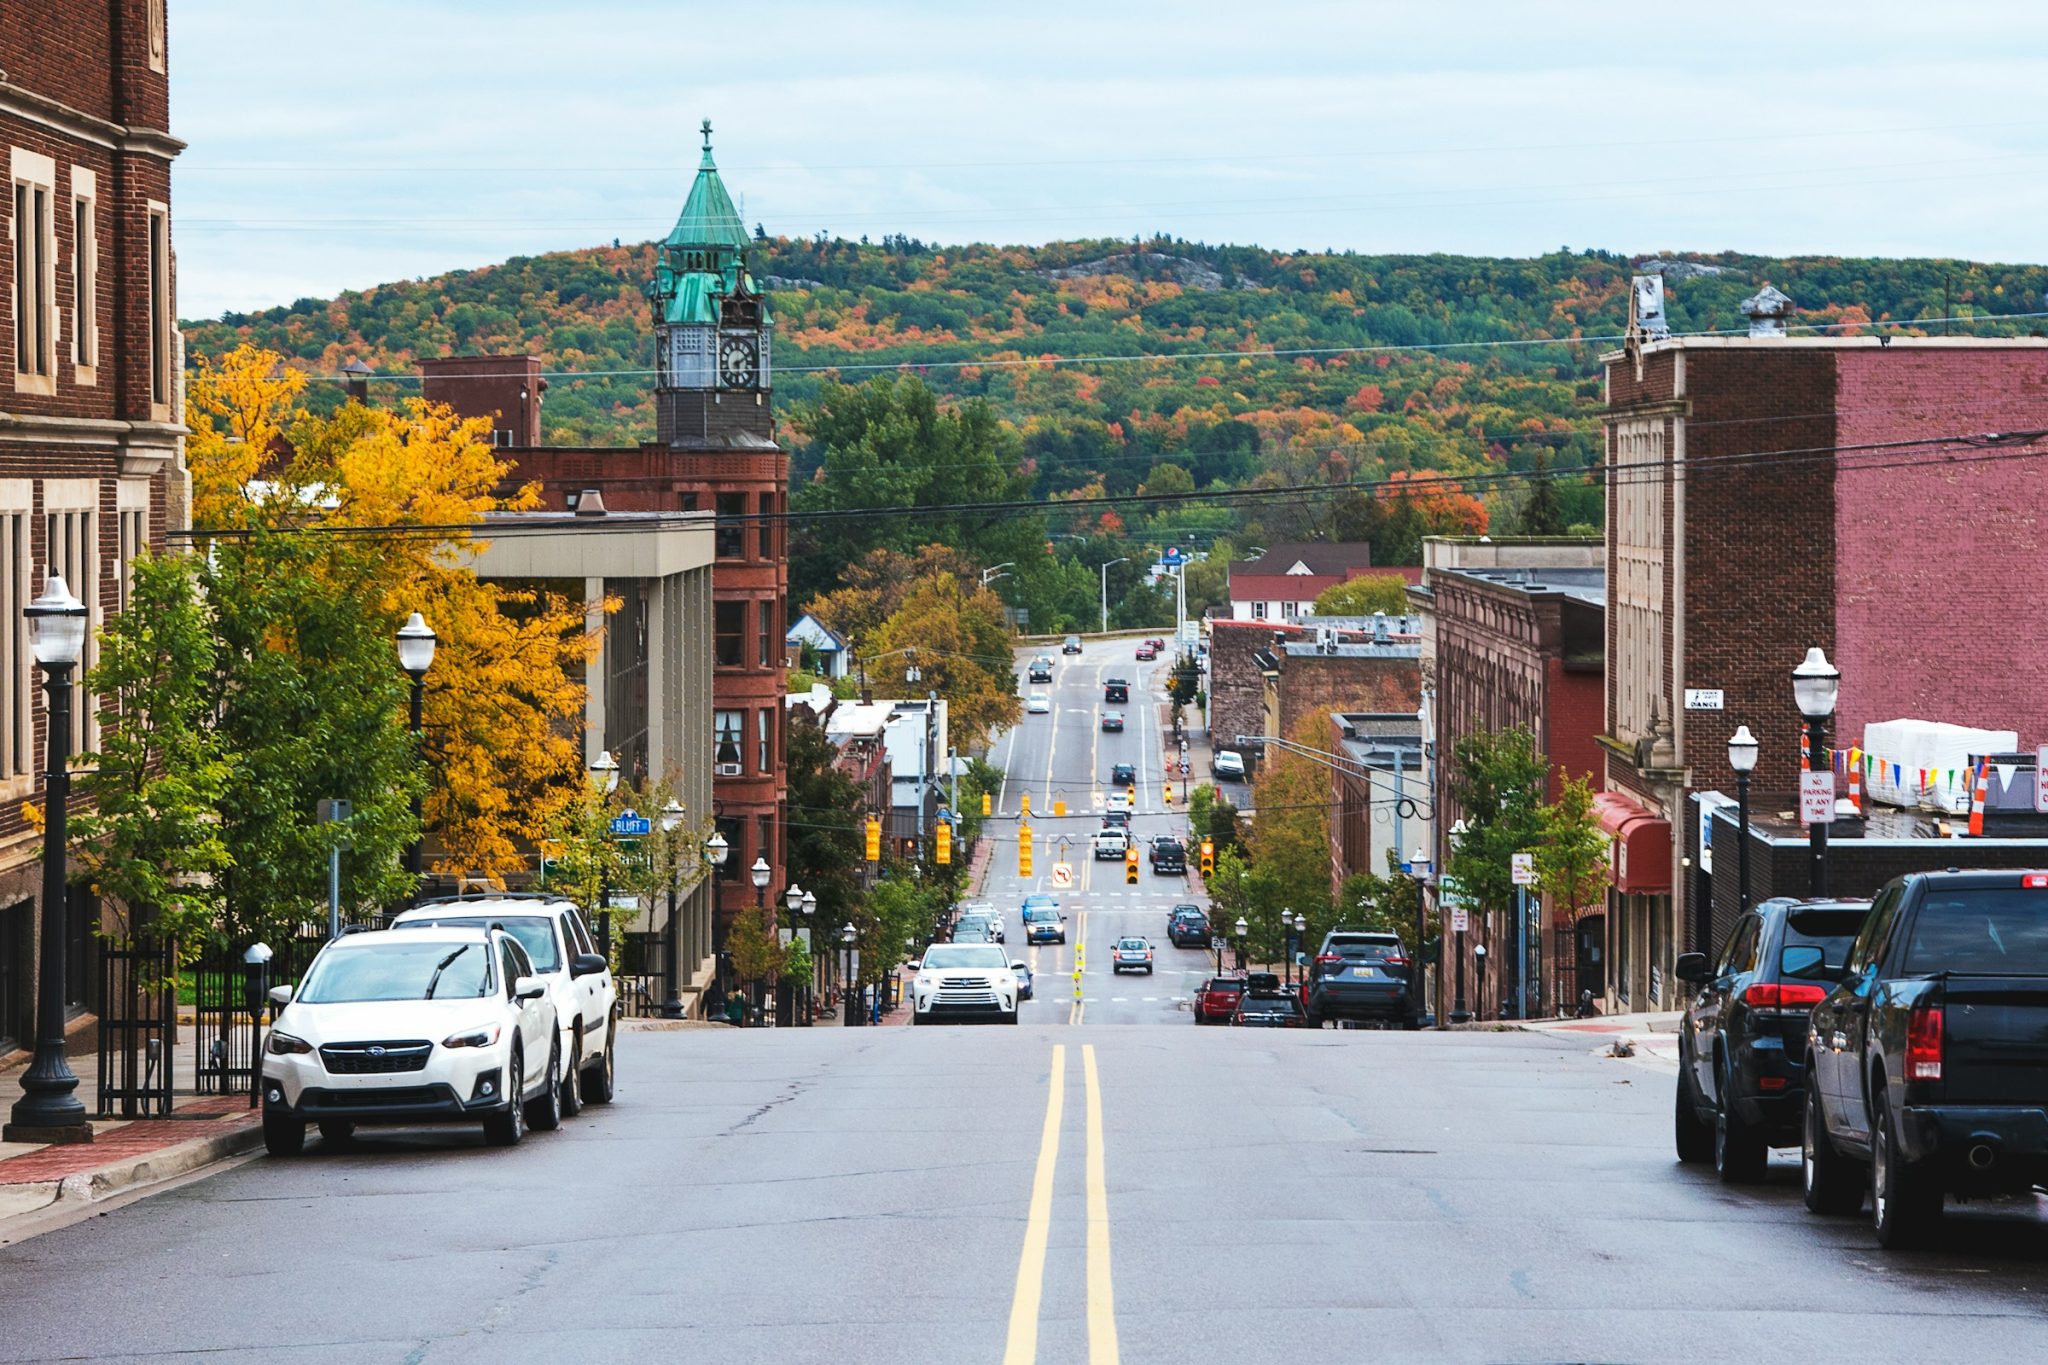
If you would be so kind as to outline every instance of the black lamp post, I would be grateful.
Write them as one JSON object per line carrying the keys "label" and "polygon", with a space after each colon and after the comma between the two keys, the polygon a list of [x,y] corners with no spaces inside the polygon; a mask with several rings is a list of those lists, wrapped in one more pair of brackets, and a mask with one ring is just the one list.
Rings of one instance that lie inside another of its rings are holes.
{"label": "black lamp post", "polygon": [[[785,890],[783,900],[789,911],[788,927],[792,944],[796,941],[798,932],[798,918],[801,912],[804,893],[799,885],[793,881]],[[801,999],[793,983],[789,988],[790,1009],[793,1025],[800,1012]]]}
{"label": "black lamp post", "polygon": [[1427,850],[1418,845],[1411,853],[1410,867],[1417,886],[1417,921],[1416,944],[1410,956],[1409,977],[1410,1006],[1415,1028],[1420,1028],[1426,1008],[1423,998],[1423,945],[1427,937],[1427,886],[1431,864],[1431,857]]}
{"label": "black lamp post", "polygon": [[1284,940],[1283,983],[1292,985],[1292,969],[1295,952],[1295,931],[1292,911],[1283,907],[1281,918]]}
{"label": "black lamp post", "polygon": [[685,1009],[680,997],[680,979],[681,959],[678,911],[678,890],[679,866],[675,856],[673,837],[685,818],[686,809],[672,797],[660,811],[659,826],[663,835],[663,847],[670,871],[668,890],[668,915],[665,938],[668,997],[662,1007],[663,1015],[680,1019]]}
{"label": "black lamp post", "polygon": [[[816,981],[819,970],[818,954],[811,952],[811,980],[806,986],[804,992],[804,1006],[801,1023],[808,1028],[813,1022]],[[816,895],[806,889],[802,898],[803,923],[807,930],[813,922],[818,903]]]}
{"label": "black lamp post", "polygon": [[[608,751],[601,751],[595,760],[589,762],[588,771],[593,789],[607,804],[619,781],[619,766],[614,756]],[[601,860],[598,914],[602,949],[608,956],[611,948],[611,923],[609,873],[609,850]],[[608,827],[604,837],[609,843]]]}
{"label": "black lamp post", "polygon": [[855,979],[855,956],[858,934],[853,924],[849,923],[842,929],[841,940],[844,958],[841,998],[843,1026],[854,1026],[858,1023],[857,990]]}
{"label": "black lamp post", "polygon": [[1247,944],[1249,929],[1248,920],[1241,914],[1234,925],[1237,937],[1237,965],[1242,970],[1247,966]]}
{"label": "black lamp post", "polygon": [[[1452,1023],[1463,1023],[1470,1020],[1471,1015],[1466,1006],[1465,981],[1465,930],[1461,928],[1454,931],[1455,945],[1454,951],[1456,964],[1454,1008],[1452,1014]],[[1466,831],[1466,822],[1461,817],[1449,831],[1453,851]]]}
{"label": "black lamp post", "polygon": [[[400,666],[412,680],[409,711],[409,722],[416,749],[423,752],[423,702],[424,678],[431,667],[437,646],[437,635],[416,610],[397,632],[396,641]],[[422,796],[416,788],[410,804],[416,835],[406,852],[406,870],[414,880],[414,894],[417,898],[423,858]]]}
{"label": "black lamp post", "polygon": [[1810,869],[1809,894],[1816,897],[1828,895],[1827,856],[1828,828],[1833,816],[1833,761],[1826,751],[1827,723],[1836,710],[1840,672],[1829,663],[1820,647],[1815,646],[1792,674],[1795,702],[1807,722],[1811,771],[1826,773],[1830,793],[1828,819],[1809,825]]}
{"label": "black lamp post", "polygon": [[[763,855],[757,854],[757,859],[750,869],[750,877],[756,893],[756,908],[765,914],[765,891],[772,877],[772,870]],[[755,999],[750,1002],[757,1009],[764,1008],[763,999],[766,988],[766,983],[756,983],[754,993]],[[762,928],[766,931],[765,920]]]}
{"label": "black lamp post", "polygon": [[1306,944],[1307,919],[1304,912],[1296,912],[1294,919],[1295,954],[1291,960],[1294,964],[1294,979],[1298,982],[1304,980],[1304,971],[1298,959],[1301,953],[1305,952]]}
{"label": "black lamp post", "polygon": [[[1737,872],[1739,908],[1745,912],[1751,907],[1749,836],[1749,791],[1751,775],[1759,756],[1759,744],[1746,725],[1741,725],[1728,742],[1728,758],[1737,786],[1738,827]],[[1711,952],[1711,908],[1702,919],[1698,943],[1702,952]]]}
{"label": "black lamp post", "polygon": [[45,673],[47,734],[46,806],[36,1044],[32,1062],[20,1081],[22,1091],[0,1136],[0,1140],[47,1143],[92,1142],[93,1131],[81,1101],[76,1097],[77,1078],[68,1065],[64,1050],[64,987],[66,978],[67,842],[71,676],[81,656],[88,623],[88,607],[71,593],[61,576],[52,570],[42,595],[24,608],[34,657]]}
{"label": "black lamp post", "polygon": [[722,874],[729,852],[729,842],[715,826],[705,842],[703,856],[710,869],[712,880],[711,921],[714,932],[714,966],[717,977],[717,987],[722,1000],[725,989],[723,974],[723,955],[719,953],[716,937],[722,885]]}

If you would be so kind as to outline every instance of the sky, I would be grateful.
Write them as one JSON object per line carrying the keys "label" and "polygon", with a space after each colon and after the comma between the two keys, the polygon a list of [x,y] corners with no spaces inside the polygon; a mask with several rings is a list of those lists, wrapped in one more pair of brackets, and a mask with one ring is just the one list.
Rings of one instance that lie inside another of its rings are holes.
{"label": "sky", "polygon": [[2048,248],[2048,7],[2037,0],[1728,0],[1709,8],[1555,0],[940,3],[356,0],[338,6],[171,0],[172,132],[190,144],[173,171],[181,314],[204,318],[538,253],[665,235],[695,174],[701,119],[713,120],[716,159],[747,220],[777,234],[1017,243],[1151,233],[1285,249],[1533,255],[1558,248],[2042,260]]}

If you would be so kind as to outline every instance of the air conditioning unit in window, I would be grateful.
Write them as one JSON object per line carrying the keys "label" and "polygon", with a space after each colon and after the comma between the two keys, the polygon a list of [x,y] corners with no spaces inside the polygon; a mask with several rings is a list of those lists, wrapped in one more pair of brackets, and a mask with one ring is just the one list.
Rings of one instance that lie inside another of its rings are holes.
{"label": "air conditioning unit in window", "polygon": [[742,774],[742,765],[737,763],[720,763],[715,766],[715,775],[722,777],[735,777]]}

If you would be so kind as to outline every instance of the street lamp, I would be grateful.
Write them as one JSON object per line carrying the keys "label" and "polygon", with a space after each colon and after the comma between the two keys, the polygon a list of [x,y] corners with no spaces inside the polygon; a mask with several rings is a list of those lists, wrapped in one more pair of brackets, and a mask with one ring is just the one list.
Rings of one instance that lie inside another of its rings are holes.
{"label": "street lamp", "polygon": [[1291,911],[1284,907],[1280,918],[1284,943],[1283,982],[1290,984],[1292,980],[1292,967],[1295,950],[1295,938],[1294,919]]}
{"label": "street lamp", "polygon": [[[431,667],[436,652],[437,636],[418,611],[414,611],[396,634],[397,653],[402,670],[411,677],[410,726],[416,750],[423,752],[423,705],[424,677]],[[422,815],[422,796],[416,787],[411,800],[411,810],[416,832],[406,854],[406,870],[413,877],[416,896],[422,867],[424,833]]]}
{"label": "street lamp", "polygon": [[93,1129],[75,1092],[78,1082],[65,1057],[64,987],[67,975],[66,955],[68,762],[71,731],[70,702],[73,669],[79,664],[88,625],[88,607],[71,593],[60,574],[50,571],[43,594],[24,608],[32,651],[45,674],[48,768],[46,774],[41,931],[35,1052],[0,1140],[45,1143],[92,1142]]}
{"label": "street lamp", "polygon": [[619,765],[615,757],[608,751],[602,751],[587,767],[594,792],[602,796],[608,796],[615,792],[619,781]]}
{"label": "street lamp", "polygon": [[[786,889],[783,899],[789,911],[789,930],[792,943],[797,940],[797,918],[802,909],[805,893],[797,883],[792,881]],[[791,989],[791,1005],[793,1014],[808,1013],[799,1009],[803,1002],[797,998],[794,988]]]}
{"label": "street lamp", "polygon": [[1129,562],[1128,557],[1119,557],[1105,562],[1100,566],[1101,584],[1101,623],[1100,628],[1103,633],[1107,633],[1107,569],[1114,564]]}
{"label": "street lamp", "polygon": [[[615,757],[608,751],[602,751],[587,767],[593,791],[607,800],[617,787],[619,779],[619,766]],[[601,861],[598,914],[600,931],[600,946],[608,957],[611,947],[611,924],[609,879],[610,859],[608,851]],[[610,837],[608,826],[602,838],[609,844]]]}
{"label": "street lamp", "polygon": [[1247,964],[1247,943],[1249,928],[1247,919],[1241,914],[1236,921],[1235,928],[1238,940],[1237,953],[1238,965],[1242,970]]}
{"label": "street lamp", "polygon": [[985,588],[992,582],[999,578],[1012,575],[1002,571],[1016,567],[1014,562],[1005,562],[980,570],[980,586]]}
{"label": "street lamp", "polygon": [[1296,912],[1293,923],[1295,944],[1294,953],[1289,960],[1294,969],[1294,979],[1299,980],[1303,979],[1302,973],[1298,959],[1301,952],[1305,951],[1305,937],[1308,923],[1304,912]]}
{"label": "street lamp", "polygon": [[668,998],[662,1007],[663,1014],[671,1018],[680,1018],[685,1009],[680,999],[680,935],[678,911],[678,887],[679,865],[675,857],[672,838],[681,826],[686,814],[685,807],[672,797],[659,812],[659,826],[664,836],[663,846],[670,873],[668,891],[668,919],[666,927],[666,971],[669,985]]}
{"label": "street lamp", "polygon": [[1818,897],[1828,895],[1827,858],[1828,827],[1833,815],[1833,763],[1826,750],[1827,723],[1836,710],[1840,672],[1828,662],[1820,646],[1811,647],[1802,663],[1791,672],[1795,702],[1807,722],[1811,770],[1821,772],[1824,763],[1829,795],[1827,818],[1809,825],[1810,871],[1809,895]]}
{"label": "street lamp", "polygon": [[[1759,744],[1746,725],[1741,725],[1728,742],[1728,759],[1737,783],[1738,825],[1737,872],[1739,907],[1746,913],[1751,904],[1749,848],[1749,791],[1751,775],[1759,756]],[[1709,950],[1709,933],[1703,933],[1697,938],[1702,951]],[[1706,930],[1711,924],[1710,917],[1702,916],[1701,927]]]}
{"label": "street lamp", "polygon": [[729,852],[729,843],[715,825],[704,843],[703,856],[712,876],[711,917],[716,988],[722,1001],[725,993],[724,972],[724,955],[718,934],[718,924],[722,887],[722,874]]}
{"label": "street lamp", "polygon": [[1410,959],[1409,980],[1410,1003],[1415,1027],[1420,1028],[1425,1010],[1423,998],[1423,945],[1427,937],[1427,885],[1432,861],[1429,852],[1419,844],[1411,853],[1410,861],[1411,871],[1417,886],[1417,940]]}
{"label": "street lamp", "polygon": [[[1465,981],[1465,931],[1462,927],[1455,930],[1455,946],[1456,970],[1454,1007],[1451,1018],[1454,1023],[1465,1023],[1472,1017],[1466,1006]],[[1450,847],[1455,852],[1469,826],[1461,816],[1450,829]]]}
{"label": "street lamp", "polygon": [[855,958],[858,933],[851,922],[842,927],[841,941],[844,957],[844,969],[842,977],[841,1004],[843,1015],[842,1026],[854,1026],[857,1022],[857,1012],[855,998]]}
{"label": "street lamp", "polygon": [[758,856],[750,870],[751,880],[756,891],[757,901],[757,909],[765,909],[765,891],[772,877],[772,871],[763,854]]}

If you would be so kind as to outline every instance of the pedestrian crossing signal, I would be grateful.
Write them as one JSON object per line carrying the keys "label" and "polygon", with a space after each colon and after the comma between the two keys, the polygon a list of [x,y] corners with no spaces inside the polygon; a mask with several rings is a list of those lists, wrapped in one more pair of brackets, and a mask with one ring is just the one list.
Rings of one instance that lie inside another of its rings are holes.
{"label": "pedestrian crossing signal", "polygon": [[1018,872],[1020,877],[1028,878],[1033,876],[1033,833],[1029,824],[1020,824],[1019,829],[1018,858]]}
{"label": "pedestrian crossing signal", "polygon": [[870,862],[878,862],[880,858],[881,822],[877,816],[869,816],[865,826],[865,861]]}
{"label": "pedestrian crossing signal", "polygon": [[1212,840],[1205,839],[1200,843],[1199,858],[1200,874],[1206,879],[1214,873],[1214,845]]}
{"label": "pedestrian crossing signal", "polygon": [[992,813],[992,795],[984,791],[981,795],[981,813],[984,818],[990,817]]}
{"label": "pedestrian crossing signal", "polygon": [[1125,859],[1125,878],[1126,884],[1136,884],[1139,880],[1139,862],[1137,849],[1133,846],[1127,849]]}
{"label": "pedestrian crossing signal", "polygon": [[935,860],[938,865],[951,865],[951,828],[949,822],[941,820],[935,825],[935,847],[934,852]]}

